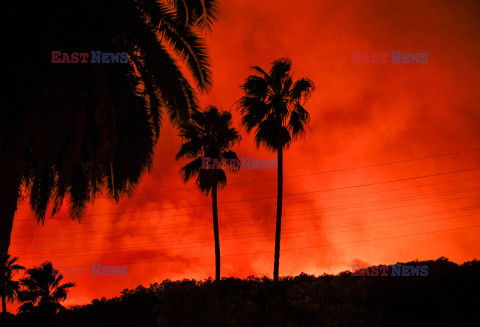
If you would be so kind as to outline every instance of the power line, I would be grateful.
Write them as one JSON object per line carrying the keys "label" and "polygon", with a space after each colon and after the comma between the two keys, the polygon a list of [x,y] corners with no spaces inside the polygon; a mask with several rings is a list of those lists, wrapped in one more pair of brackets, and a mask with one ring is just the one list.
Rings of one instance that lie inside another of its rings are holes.
{"label": "power line", "polygon": [[[407,201],[435,196],[443,196],[480,190],[480,188],[471,188],[465,190],[435,193],[426,195],[409,197],[401,199],[391,199],[379,201],[375,201],[370,203],[361,203],[345,206],[327,207],[326,210],[300,211],[285,214],[284,216],[294,215],[300,213],[324,212],[329,210],[340,210],[356,208],[364,206],[380,205],[385,203],[383,202],[391,203]],[[121,229],[120,231],[124,232],[129,231],[159,229],[161,230],[182,227],[191,227],[190,223],[183,226],[161,226],[153,227],[149,226],[145,227],[137,227]],[[42,235],[38,237],[56,237],[61,236],[84,235],[83,231],[78,233],[56,234]],[[252,220],[256,217],[262,217],[260,216],[246,216],[244,217],[238,217],[231,220],[229,222],[248,221]],[[116,231],[100,231],[96,232],[91,232],[89,235],[98,234],[112,233]],[[258,222],[253,224],[227,226],[230,228],[258,225]],[[457,198],[456,199],[460,199],[473,197],[477,197],[478,195],[473,196]],[[19,236],[18,238],[30,238],[30,236]],[[210,223],[203,223],[197,225],[210,225]],[[243,220],[237,218],[251,218]],[[454,199],[448,199],[445,201],[454,200]],[[222,224],[226,222],[223,220]],[[205,230],[204,228],[199,230]]]}
{"label": "power line", "polygon": [[[348,197],[369,195],[414,188],[431,186],[449,183],[476,180],[480,179],[480,177],[475,177],[471,178],[451,180],[433,183],[390,189],[364,193],[359,193],[336,196],[325,198],[321,198],[308,200],[285,202],[282,204],[286,206],[292,204],[315,202],[320,201]],[[129,221],[140,220],[145,221],[145,218],[141,217],[129,217],[129,219],[120,219],[96,220],[92,222],[81,222],[81,225],[108,223],[115,223]],[[267,208],[275,204],[267,204],[269,205],[252,206],[237,208],[218,210],[219,213],[252,209],[259,208]],[[189,212],[181,214],[162,216],[161,218],[181,217],[183,216],[198,215],[204,213],[204,211],[200,212]],[[168,227],[177,227],[199,225],[205,225],[208,223],[190,223],[186,224],[180,224],[168,225]],[[44,225],[41,228],[67,226],[72,226],[71,222],[66,224]],[[15,229],[37,228],[37,226],[20,226]],[[31,219],[18,219],[14,221],[31,221]],[[238,221],[238,220],[225,220],[221,222]],[[55,218],[69,218],[69,217],[65,216]],[[211,207],[211,205],[205,205],[205,207]],[[109,215],[108,213],[98,215]],[[90,215],[86,215],[83,217],[90,217]],[[121,212],[111,213],[114,214],[118,214]],[[121,213],[129,213],[125,211]]]}
{"label": "power line", "polygon": [[[480,147],[472,149],[433,155],[419,157],[408,159],[387,162],[368,165],[359,166],[339,169],[332,170],[320,171],[309,173],[300,174],[296,175],[284,176],[284,180],[285,179],[308,176],[314,175],[334,173],[360,169],[376,167],[409,162],[421,160],[430,159],[460,154],[473,152],[480,151]],[[135,194],[138,195],[148,195],[168,192],[175,191],[187,191],[196,190],[196,188],[189,188],[185,189],[167,190],[162,191],[150,192]],[[270,181],[276,181],[276,178],[271,178],[267,179],[255,180],[232,183],[227,184],[229,185],[237,185],[251,183]]]}
{"label": "power line", "polygon": [[[376,226],[360,229],[334,231],[325,233],[317,233],[306,235],[302,235],[299,237],[307,237],[341,233],[354,232],[362,230],[365,230],[381,228],[388,228],[406,225],[438,221],[452,219],[468,217],[479,215],[479,212],[471,214],[451,217],[424,220],[411,222],[391,225]],[[394,219],[390,219],[367,222],[359,222],[337,227],[348,227],[367,224],[377,223],[381,223],[398,220],[410,219],[427,215],[442,214],[446,212],[437,212],[437,213],[410,215],[404,216],[398,216]],[[246,238],[252,238],[252,240],[241,242],[223,242],[226,240],[230,240],[241,239],[239,238],[230,238],[222,239],[221,245],[229,245],[249,243],[260,241],[274,240],[270,236],[269,238],[257,239],[251,236],[255,234],[245,234]],[[101,251],[107,249],[102,247],[98,248],[82,248],[73,250],[59,251],[55,250],[55,253],[72,253],[88,251]],[[320,229],[315,227],[316,228],[306,228],[282,231],[282,234],[295,234],[311,231],[317,231]],[[205,247],[210,247],[213,245],[211,239],[209,239],[208,244],[203,246],[197,245],[175,248],[161,248],[157,250],[175,250]],[[108,254],[123,253],[121,252],[95,252],[91,253],[78,255],[64,255],[67,256],[87,256],[97,254]],[[112,250],[119,249],[129,249],[140,248],[144,250],[145,243],[143,246],[135,246],[115,247],[107,248]],[[52,251],[34,252],[16,253],[17,255],[30,254],[50,254]],[[299,236],[282,236],[283,239],[297,238]],[[153,243],[148,245],[149,247],[162,244],[157,244]],[[195,243],[206,243],[206,241],[201,242],[192,242]],[[265,233],[256,233],[259,234],[267,234]],[[257,235],[261,237],[265,235]],[[26,258],[32,259],[30,256]],[[334,229],[337,226],[333,226]],[[480,208],[480,206],[475,208]],[[326,230],[331,230],[331,228]]]}
{"label": "power line", "polygon": [[[405,216],[403,215],[391,217],[388,219],[375,219],[344,223],[322,225],[322,228],[327,227],[331,227],[335,228],[369,224],[382,223],[392,221],[416,218],[417,217],[429,216],[478,209],[480,209],[480,206],[474,206],[470,207],[466,207],[434,212],[424,212]],[[201,239],[190,239],[179,241],[178,240],[149,243],[136,243],[121,247],[93,247],[87,248],[83,247],[70,249],[66,251],[59,251],[62,252],[75,252],[87,250],[102,250],[130,248],[130,246],[145,246],[174,245],[178,245],[202,243],[211,243],[212,241],[211,237],[207,238]],[[258,232],[254,233],[240,234],[234,237],[221,238],[223,245],[224,241],[248,238],[255,236],[264,236],[271,235],[273,232]],[[286,229],[282,230],[282,234],[286,234],[294,232],[303,232],[317,230],[317,227],[306,227],[308,228],[290,229]],[[53,251],[57,252],[59,249],[46,250],[48,251],[33,252],[17,253],[18,255],[23,254],[48,254]]]}
{"label": "power line", "polygon": [[[326,189],[321,190],[304,192],[285,194],[282,196],[287,197],[301,195],[334,191],[363,187],[385,184],[403,181],[432,177],[471,171],[479,170],[480,167],[474,167],[476,168],[471,168],[438,173],[419,176],[404,178],[396,179],[385,181],[372,183],[360,184],[336,188]],[[197,205],[181,207],[176,207],[148,210],[141,210],[110,213],[96,214],[89,215],[90,217],[94,216],[113,215],[130,213],[145,212],[151,212],[180,209],[190,208],[197,207],[204,207],[207,205]],[[231,203],[248,202],[266,199],[276,198],[276,195],[272,196],[249,199],[239,200],[226,201],[217,203],[220,205]],[[28,219],[23,219],[24,221]]]}
{"label": "power line", "polygon": [[[476,228],[480,227],[480,225],[472,225],[470,226],[466,226],[455,228],[424,232],[400,235],[387,237],[364,240],[344,242],[340,243],[323,244],[319,245],[305,247],[289,248],[280,250],[283,252],[308,249],[317,248],[328,246],[352,244],[377,241],[390,239],[407,237],[414,236],[431,234],[435,233],[460,230],[472,228]],[[209,256],[207,257],[181,258],[175,258],[175,260],[157,260],[145,261],[129,262],[118,264],[107,264],[110,265],[130,265],[146,263],[174,262],[181,261],[186,261],[204,259],[208,259],[212,260],[213,256]],[[222,255],[222,257],[226,257],[257,254],[262,254],[271,253],[274,251],[260,251],[256,252],[239,253]],[[69,267],[75,267],[74,265]]]}
{"label": "power line", "polygon": [[[330,216],[347,215],[383,210],[388,210],[408,207],[429,204],[456,200],[469,198],[478,197],[478,195],[469,196],[456,198],[452,199],[446,199],[410,205],[402,205],[394,207],[375,209],[366,210],[354,212],[340,213],[330,215]],[[204,228],[202,229],[197,229],[191,230],[160,233],[137,234],[134,236],[147,236],[170,235],[173,233],[186,233],[209,230],[212,228]],[[248,227],[253,226],[273,224],[276,222],[272,221],[270,222],[260,222],[253,224],[238,225],[232,226],[231,225],[222,227],[223,229],[228,228]],[[302,212],[291,214],[286,214],[283,216],[292,216],[305,214],[309,214],[317,212],[325,212],[321,210],[311,210],[313,211]],[[38,236],[38,238],[47,237],[69,236],[74,235],[82,235],[85,233],[80,233],[76,234],[62,234],[42,236]],[[102,232],[94,233],[97,234],[115,234],[119,232],[124,232],[128,230],[119,230],[121,231]],[[310,217],[299,219],[293,219],[287,221],[306,220],[310,220],[315,217],[310,216]],[[97,238],[93,238],[91,237],[87,239],[80,239],[74,241],[88,240],[99,239],[103,239],[103,237]],[[55,240],[51,241],[47,241],[50,243],[57,242],[65,242],[68,240]],[[14,239],[21,238],[31,238],[31,236],[27,236],[23,237],[17,237]],[[17,244],[31,244],[31,242],[23,243],[14,242]],[[145,229],[153,229],[148,227]]]}
{"label": "power line", "polygon": [[[468,150],[453,152],[434,155],[420,157],[408,159],[393,161],[375,164],[361,166],[339,169],[335,170],[321,171],[310,173],[295,175],[284,177],[284,179],[289,178],[301,177],[306,176],[331,173],[340,172],[359,169],[376,167],[394,164],[410,162],[420,160],[435,158],[465,153],[477,151],[480,151],[480,148],[476,148]],[[272,178],[270,179],[265,179],[261,181],[272,180],[276,180],[276,178]],[[237,183],[238,184],[246,183],[250,183],[251,181],[243,182]],[[233,183],[228,185],[234,185]]]}
{"label": "power line", "polygon": [[[421,160],[430,159],[461,154],[473,152],[480,151],[480,147],[466,150],[452,152],[433,155],[419,157],[408,159],[387,162],[368,165],[359,166],[332,170],[320,171],[295,175],[288,176],[284,176],[284,179],[286,179],[315,175],[324,174],[334,173],[360,169],[376,167],[389,165],[409,162]],[[148,195],[181,191],[186,191],[197,190],[193,186],[192,188],[178,189],[174,189],[151,192],[137,193],[134,196]],[[276,178],[270,178],[269,179],[253,180],[241,182],[231,183],[227,185],[236,185],[252,183],[270,181],[276,180]],[[108,196],[100,196],[96,198],[111,198]]]}

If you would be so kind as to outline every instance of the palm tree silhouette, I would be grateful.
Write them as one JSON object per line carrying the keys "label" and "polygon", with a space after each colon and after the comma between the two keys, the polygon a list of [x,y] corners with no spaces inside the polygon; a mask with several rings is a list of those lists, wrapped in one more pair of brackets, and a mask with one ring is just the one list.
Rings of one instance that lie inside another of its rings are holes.
{"label": "palm tree silhouette", "polygon": [[51,318],[53,316],[60,310],[64,309],[60,302],[64,301],[67,297],[68,293],[68,289],[75,286],[75,283],[67,283],[61,284],[64,275],[59,274],[51,274],[54,269],[51,262],[46,261],[39,267],[28,269],[27,272],[28,277],[21,279],[22,290],[18,294],[18,300],[23,303],[19,308],[19,313],[31,313],[38,314],[43,317]]}
{"label": "palm tree silhouette", "polygon": [[279,269],[281,225],[283,185],[283,149],[289,147],[292,141],[305,134],[305,129],[310,119],[310,114],[303,108],[304,103],[310,96],[315,84],[310,80],[305,78],[293,81],[291,70],[291,61],[285,57],[273,62],[270,71],[266,72],[261,68],[256,66],[252,68],[256,73],[248,77],[242,87],[244,95],[238,102],[239,108],[242,114],[242,121],[248,133],[255,130],[255,141],[257,146],[264,145],[268,150],[277,152],[278,160],[278,179],[275,246],[274,269],[274,281],[278,281]]}
{"label": "palm tree silhouette", "polygon": [[218,11],[218,0],[170,0],[176,8],[176,12],[178,17],[183,24],[199,28],[200,30],[211,29],[214,20]]}
{"label": "palm tree silhouette", "polygon": [[217,195],[218,187],[223,188],[226,184],[227,180],[225,171],[223,170],[224,166],[219,167],[211,166],[207,169],[202,168],[203,162],[202,158],[210,158],[212,162],[217,159],[220,163],[223,159],[234,160],[238,160],[236,164],[227,166],[231,172],[236,172],[240,169],[238,157],[231,149],[234,144],[240,141],[240,137],[237,131],[232,127],[232,116],[230,112],[224,111],[219,112],[216,107],[210,106],[203,112],[196,113],[191,122],[180,125],[180,136],[185,140],[175,158],[179,159],[185,157],[193,160],[183,167],[180,171],[184,184],[191,178],[196,176],[196,184],[200,191],[208,196],[211,190],[214,234],[216,271],[215,278],[216,282],[220,281],[220,250],[218,220]]}
{"label": "palm tree silhouette", "polygon": [[11,279],[18,271],[26,269],[23,266],[16,264],[18,257],[12,257],[8,254],[5,262],[0,263],[4,267],[2,276],[0,276],[0,292],[2,300],[2,313],[4,316],[7,312],[6,306],[7,302],[12,302],[16,297],[18,293],[19,289],[19,282]]}
{"label": "palm tree silhouette", "polygon": [[[164,111],[174,123],[186,122],[198,108],[195,89],[183,74],[179,61],[186,67],[200,92],[206,90],[211,86],[211,72],[201,31],[210,25],[215,17],[217,1],[195,0],[174,2],[170,1],[136,0],[98,1],[83,0],[48,0],[29,3],[29,11],[17,2],[9,1],[9,16],[6,21],[15,36],[5,41],[12,56],[4,76],[8,81],[0,109],[0,259],[4,261],[8,252],[14,216],[22,189],[30,198],[30,204],[38,220],[43,222],[48,205],[53,203],[53,215],[59,210],[65,197],[69,198],[72,218],[81,217],[88,202],[93,201],[102,189],[106,189],[110,197],[117,201],[124,195],[132,196],[143,172],[151,168],[154,148],[159,137],[161,117]],[[125,64],[51,63],[51,51],[59,50],[65,53],[98,51],[118,53],[127,52],[130,60]]]}

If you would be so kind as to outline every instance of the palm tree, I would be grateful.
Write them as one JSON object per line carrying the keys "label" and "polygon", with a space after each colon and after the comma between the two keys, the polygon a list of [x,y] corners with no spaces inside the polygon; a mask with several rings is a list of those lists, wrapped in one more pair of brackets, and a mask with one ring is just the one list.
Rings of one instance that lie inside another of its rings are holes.
{"label": "palm tree", "polygon": [[18,293],[19,289],[19,282],[11,279],[18,271],[26,269],[23,266],[16,264],[18,257],[12,257],[8,254],[6,260],[7,261],[0,263],[4,267],[3,272],[4,276],[1,276],[0,292],[2,300],[2,313],[4,316],[7,312],[6,306],[7,302],[12,302],[16,297]]}
{"label": "palm tree", "polygon": [[227,180],[225,171],[223,170],[224,166],[218,167],[212,166],[206,169],[203,167],[205,158],[210,158],[212,165],[214,160],[220,162],[224,159],[233,160],[238,160],[236,164],[227,166],[229,170],[235,172],[239,170],[238,158],[235,152],[231,150],[234,144],[240,141],[240,137],[237,131],[232,127],[232,116],[230,112],[222,111],[220,113],[216,107],[210,106],[204,112],[200,112],[194,116],[191,122],[180,125],[180,135],[184,141],[176,157],[178,159],[183,157],[188,158],[193,160],[183,167],[180,171],[184,184],[191,178],[196,176],[196,185],[207,197],[211,191],[212,203],[216,271],[215,278],[216,282],[220,282],[220,250],[218,220],[217,195],[218,187],[223,188],[226,184]]}
{"label": "palm tree", "polygon": [[277,152],[278,160],[276,231],[275,238],[274,281],[278,281],[279,269],[282,206],[283,184],[283,149],[289,147],[292,141],[305,134],[305,128],[310,120],[310,116],[303,106],[314,89],[314,84],[311,80],[303,78],[294,82],[291,71],[291,60],[283,58],[273,62],[269,73],[265,72],[262,68],[256,66],[252,68],[256,73],[248,77],[242,87],[244,95],[238,102],[239,108],[242,114],[242,121],[248,133],[255,131],[255,141],[258,148],[261,144],[271,151]]}
{"label": "palm tree", "polygon": [[[161,115],[165,111],[174,123],[186,122],[198,108],[196,93],[180,68],[179,60],[187,68],[199,91],[207,90],[211,84],[211,72],[204,42],[200,33],[214,20],[217,0],[192,0],[179,2],[168,0],[128,0],[102,1],[80,0],[48,0],[28,3],[28,8],[18,2],[8,1],[6,24],[15,32],[8,36],[6,52],[12,54],[4,76],[9,82],[5,84],[0,111],[0,262],[7,256],[17,202],[23,191],[30,197],[30,204],[38,220],[43,222],[49,205],[53,203],[53,215],[59,210],[65,197],[69,198],[72,218],[82,217],[87,202],[93,201],[102,189],[106,189],[110,197],[117,201],[124,195],[132,196],[143,173],[152,166],[153,151],[159,136]],[[70,54],[97,51],[118,53],[127,52],[129,60],[126,64],[62,63],[51,63],[51,50]]]}
{"label": "palm tree", "polygon": [[218,7],[217,0],[169,0],[175,6],[177,15],[180,20],[186,25],[194,26],[200,29],[200,30],[211,29],[214,20],[218,11]]}
{"label": "palm tree", "polygon": [[68,289],[76,285],[73,283],[67,283],[61,284],[64,275],[59,274],[51,274],[54,270],[51,262],[46,261],[39,267],[28,269],[27,272],[28,277],[21,279],[21,284],[23,288],[18,294],[18,300],[23,303],[19,308],[19,313],[37,313],[45,317],[51,317],[64,308],[60,302],[66,300],[68,293]]}

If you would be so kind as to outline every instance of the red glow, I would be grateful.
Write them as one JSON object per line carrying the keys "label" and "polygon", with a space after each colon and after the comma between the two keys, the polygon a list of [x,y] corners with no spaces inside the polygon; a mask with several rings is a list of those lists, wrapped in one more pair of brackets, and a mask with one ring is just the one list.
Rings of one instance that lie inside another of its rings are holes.
{"label": "red glow", "polygon": [[[221,2],[221,14],[208,41],[214,72],[214,85],[210,94],[202,96],[201,103],[232,111],[237,128],[241,129],[239,115],[232,104],[241,97],[240,85],[251,72],[248,67],[255,65],[267,68],[269,63],[280,57],[292,58],[296,78],[309,77],[316,83],[316,90],[306,107],[312,116],[309,134],[286,151],[285,160],[284,211],[280,275],[336,273],[350,268],[352,263],[387,264],[415,259],[433,259],[444,256],[458,263],[478,257],[480,228],[459,228],[478,225],[480,170],[464,170],[480,167],[480,150],[387,165],[370,165],[471,149],[480,147],[480,93],[478,17],[473,14],[479,10],[466,2],[436,3],[434,7],[412,1],[389,3],[366,1],[354,5],[331,1],[249,1],[231,0]],[[10,254],[20,257],[19,263],[30,268],[46,260],[65,266],[100,264],[128,265],[128,277],[65,277],[66,281],[76,281],[67,304],[89,303],[94,298],[118,296],[121,290],[168,279],[205,278],[214,274],[214,260],[211,201],[194,188],[193,182],[183,186],[177,172],[184,163],[174,161],[180,142],[177,132],[165,118],[152,172],[144,177],[135,197],[116,203],[104,198],[97,199],[80,224],[70,221],[65,207],[43,226],[36,223],[27,203],[20,206],[15,218]],[[222,276],[272,275],[276,184],[275,170],[242,170],[236,175],[228,175],[228,185],[219,194],[220,237],[222,256]],[[428,52],[428,64],[352,64],[352,51],[387,52],[396,51]],[[253,136],[242,133],[243,142],[235,150],[239,156],[274,159],[275,155],[253,145]],[[408,178],[453,171],[459,172],[413,179]],[[371,167],[339,171],[348,167]],[[381,182],[399,179],[408,180],[386,183]],[[373,184],[368,186],[344,188],[364,184]]]}

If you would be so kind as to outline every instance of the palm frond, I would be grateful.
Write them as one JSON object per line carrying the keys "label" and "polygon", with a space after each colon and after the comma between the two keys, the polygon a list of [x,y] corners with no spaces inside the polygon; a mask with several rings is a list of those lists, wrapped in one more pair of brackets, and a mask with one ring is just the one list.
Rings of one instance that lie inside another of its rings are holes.
{"label": "palm frond", "polygon": [[251,69],[252,69],[258,73],[269,83],[270,83],[270,80],[271,76],[260,67],[258,66],[252,66]]}
{"label": "palm frond", "polygon": [[299,102],[303,99],[307,101],[315,87],[311,80],[304,78],[294,82],[291,71],[292,63],[289,58],[281,58],[272,62],[269,74],[257,66],[252,67],[256,74],[249,76],[242,87],[244,94],[237,103],[237,107],[242,115],[242,122],[248,133],[255,131],[255,142],[257,146],[264,145],[268,150],[277,151],[279,147],[288,147],[293,140],[305,134],[305,129],[311,117]]}
{"label": "palm frond", "polygon": [[290,97],[292,101],[296,101],[301,100],[299,99],[303,97],[306,101],[310,98],[311,94],[315,89],[315,86],[312,80],[304,78],[302,78],[294,83],[291,91],[290,92]]}
{"label": "palm frond", "polygon": [[[231,151],[233,150],[230,150],[223,152],[221,155],[222,158],[227,159],[230,161],[233,160],[238,160],[238,162],[240,161],[236,153],[237,152]],[[229,171],[235,173],[236,173],[239,171],[240,167],[240,165],[235,166],[230,164],[229,167]]]}
{"label": "palm frond", "polygon": [[265,99],[267,97],[269,88],[268,82],[265,78],[254,75],[250,75],[246,80],[245,83],[241,86],[247,96],[253,97],[257,97],[261,99]]}
{"label": "palm frond", "polygon": [[177,160],[183,157],[190,158],[196,158],[200,156],[201,156],[202,150],[202,145],[200,142],[196,142],[192,140],[193,141],[189,141],[182,144],[179,151],[176,156]]}
{"label": "palm frond", "polygon": [[181,168],[180,172],[183,182],[185,183],[191,178],[198,175],[200,173],[202,165],[202,158],[198,158],[190,162],[183,167]]}
{"label": "palm frond", "polygon": [[208,195],[214,185],[218,185],[221,189],[226,183],[226,174],[220,167],[213,169],[202,169],[203,162],[202,157],[207,157],[220,162],[224,159],[238,159],[235,153],[230,149],[241,139],[238,133],[232,126],[232,116],[230,112],[224,111],[219,111],[215,106],[209,106],[202,112],[197,113],[192,121],[181,125],[180,128],[180,135],[184,141],[176,157],[196,158],[181,169],[180,172],[183,182],[187,182],[191,177],[196,176],[196,185],[200,191]]}
{"label": "palm frond", "polygon": [[218,0],[169,0],[174,5],[178,17],[185,25],[199,28],[201,30],[210,30],[213,24],[216,19],[218,12]]}
{"label": "palm frond", "polygon": [[269,113],[269,109],[266,103],[257,97],[252,97],[246,96],[241,98],[239,102],[239,106],[240,110],[243,115],[242,117],[242,121],[248,132],[249,132],[256,126],[266,118]]}

